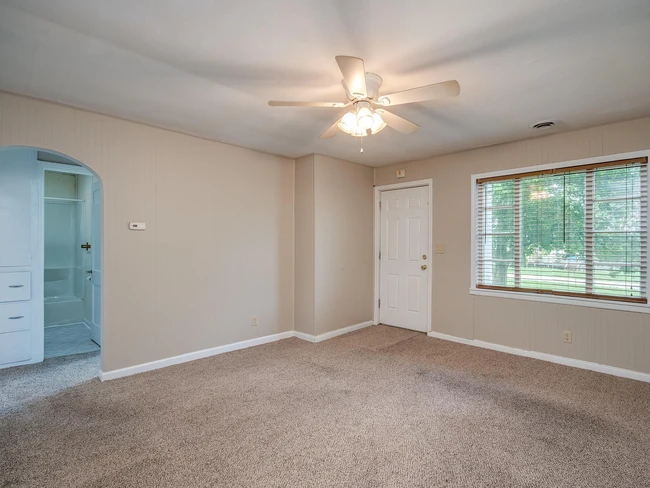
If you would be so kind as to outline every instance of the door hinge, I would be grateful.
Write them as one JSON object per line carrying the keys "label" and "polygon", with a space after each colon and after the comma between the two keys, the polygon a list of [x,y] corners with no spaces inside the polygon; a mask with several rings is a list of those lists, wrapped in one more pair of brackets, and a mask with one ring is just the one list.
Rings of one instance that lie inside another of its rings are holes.
{"label": "door hinge", "polygon": [[379,251],[379,259],[381,259],[381,251]]}
{"label": "door hinge", "polygon": [[378,299],[378,308],[380,308],[381,301],[382,300]]}
{"label": "door hinge", "polygon": [[380,200],[379,205],[379,206],[380,211],[382,207],[382,203]]}

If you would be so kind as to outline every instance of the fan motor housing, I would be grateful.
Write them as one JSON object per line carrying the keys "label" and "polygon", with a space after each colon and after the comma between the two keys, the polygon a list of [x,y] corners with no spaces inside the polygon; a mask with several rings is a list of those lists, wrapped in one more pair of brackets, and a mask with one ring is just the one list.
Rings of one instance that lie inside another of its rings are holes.
{"label": "fan motor housing", "polygon": [[371,99],[377,99],[379,90],[383,82],[383,80],[378,74],[366,72],[366,83],[367,97]]}
{"label": "fan motor housing", "polygon": [[[378,75],[374,73],[365,72],[366,80],[366,86],[367,98],[375,100],[377,99],[379,90],[384,80]],[[359,98],[353,95],[349,90],[344,80],[342,80],[342,84],[345,90],[347,98],[352,101]]]}

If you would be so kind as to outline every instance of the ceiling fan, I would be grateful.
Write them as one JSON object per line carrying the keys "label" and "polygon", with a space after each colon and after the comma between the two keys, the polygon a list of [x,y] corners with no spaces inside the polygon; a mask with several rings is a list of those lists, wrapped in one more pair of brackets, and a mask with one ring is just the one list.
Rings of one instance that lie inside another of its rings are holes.
{"label": "ceiling fan", "polygon": [[377,133],[388,125],[401,133],[408,134],[415,132],[421,127],[384,109],[384,107],[413,103],[458,96],[460,92],[460,86],[456,80],[452,80],[397,92],[392,94],[379,96],[379,90],[383,81],[379,75],[365,71],[363,59],[349,56],[336,56],[337,63],[343,76],[342,84],[346,92],[348,102],[311,102],[289,101],[268,101],[269,106],[276,106],[342,108],[352,105],[353,108],[340,118],[319,137],[330,138],[335,136],[339,130],[356,137],[361,137]]}

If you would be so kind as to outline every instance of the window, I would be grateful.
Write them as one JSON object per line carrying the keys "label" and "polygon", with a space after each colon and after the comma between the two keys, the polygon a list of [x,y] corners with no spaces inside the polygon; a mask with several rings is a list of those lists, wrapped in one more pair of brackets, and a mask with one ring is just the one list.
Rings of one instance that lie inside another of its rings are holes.
{"label": "window", "polygon": [[480,178],[476,179],[475,226],[475,288],[643,303],[647,303],[647,157]]}

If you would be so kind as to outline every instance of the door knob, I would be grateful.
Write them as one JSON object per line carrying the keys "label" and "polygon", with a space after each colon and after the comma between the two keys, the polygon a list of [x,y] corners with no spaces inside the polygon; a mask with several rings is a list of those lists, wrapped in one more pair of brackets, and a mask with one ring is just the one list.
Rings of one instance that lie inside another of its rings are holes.
{"label": "door knob", "polygon": [[427,265],[425,264],[423,265],[421,265],[421,269],[424,270],[428,269],[427,268]]}

